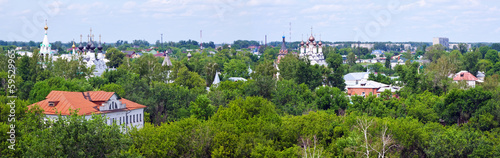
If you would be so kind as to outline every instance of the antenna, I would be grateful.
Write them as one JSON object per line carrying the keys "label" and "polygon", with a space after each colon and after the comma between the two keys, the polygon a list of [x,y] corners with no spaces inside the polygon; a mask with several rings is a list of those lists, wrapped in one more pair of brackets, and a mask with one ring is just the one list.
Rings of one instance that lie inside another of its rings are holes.
{"label": "antenna", "polygon": [[82,33],[80,36],[80,45],[82,42]]}
{"label": "antenna", "polygon": [[267,46],[267,35],[265,35],[265,49]]}
{"label": "antenna", "polygon": [[289,38],[289,42],[293,42],[291,40],[291,21],[289,24],[290,28],[289,26],[289,36],[290,34]]}
{"label": "antenna", "polygon": [[202,42],[203,41],[202,38],[202,30],[200,30],[200,49],[203,49]]}

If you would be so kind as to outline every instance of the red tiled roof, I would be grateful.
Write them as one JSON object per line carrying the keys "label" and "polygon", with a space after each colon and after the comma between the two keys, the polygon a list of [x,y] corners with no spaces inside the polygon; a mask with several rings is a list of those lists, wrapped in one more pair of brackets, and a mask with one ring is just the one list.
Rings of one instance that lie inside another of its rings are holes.
{"label": "red tiled roof", "polygon": [[[70,109],[74,110],[78,109],[78,115],[89,115],[93,113],[97,114],[102,113],[107,113],[111,111],[100,111],[99,108],[102,104],[110,99],[115,93],[113,92],[98,91],[80,92],[54,91],[52,91],[47,95],[46,99],[28,106],[28,108],[32,108],[36,105],[40,106],[41,109],[43,109],[45,114],[56,114],[57,112],[63,115],[70,115]],[[124,99],[119,99],[122,103],[126,104],[126,109],[122,110],[132,110],[141,108],[145,108],[146,106]],[[84,95],[86,95],[89,94],[92,101],[85,99]],[[54,102],[56,106],[49,106],[49,102]]]}
{"label": "red tiled roof", "polygon": [[457,73],[453,79],[455,81],[465,80],[468,81],[474,81],[478,80],[475,76],[470,73],[466,71],[460,71],[462,72]]}

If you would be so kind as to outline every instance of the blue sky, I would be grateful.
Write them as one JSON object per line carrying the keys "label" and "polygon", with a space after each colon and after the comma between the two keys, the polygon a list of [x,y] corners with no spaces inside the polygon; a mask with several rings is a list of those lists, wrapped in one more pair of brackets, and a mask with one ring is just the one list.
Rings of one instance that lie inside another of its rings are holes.
{"label": "blue sky", "polygon": [[79,41],[80,34],[87,35],[91,26],[96,37],[101,34],[104,42],[113,43],[120,39],[131,41],[135,39],[143,39],[153,43],[163,34],[164,41],[195,40],[200,41],[200,30],[203,30],[203,41],[213,41],[217,43],[229,43],[239,39],[263,41],[266,34],[269,41],[280,41],[283,33],[289,41],[289,23],[292,23],[292,41],[300,41],[302,37],[306,40],[312,28],[316,38],[326,41],[391,41],[395,42],[416,41],[431,42],[433,37],[448,37],[451,42],[500,42],[500,2],[496,0],[391,0],[238,0],[155,0],[133,1],[98,1],[94,0],[80,1],[37,0],[33,1],[9,0],[0,0],[0,40],[37,41],[42,41],[43,37],[44,18],[48,20],[49,32],[49,40],[67,42],[73,40]]}

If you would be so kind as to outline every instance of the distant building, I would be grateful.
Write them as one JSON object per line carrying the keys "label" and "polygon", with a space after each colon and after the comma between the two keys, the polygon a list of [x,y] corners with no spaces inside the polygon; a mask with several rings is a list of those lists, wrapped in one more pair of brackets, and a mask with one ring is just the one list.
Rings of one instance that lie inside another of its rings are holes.
{"label": "distant building", "polygon": [[440,44],[446,48],[449,48],[449,39],[444,37],[434,37],[433,40],[433,45],[435,45]]}
{"label": "distant building", "polygon": [[373,50],[371,53],[371,55],[375,55],[378,59],[379,58],[384,56],[384,51],[380,50]]}
{"label": "distant building", "polygon": [[124,124],[129,127],[133,126],[138,128],[142,128],[144,124],[144,110],[145,106],[120,97],[114,92],[97,91],[79,92],[56,91],[52,91],[47,95],[46,99],[28,106],[29,109],[34,108],[34,106],[38,106],[43,110],[46,117],[45,119],[57,119],[59,113],[64,117],[70,115],[71,110],[78,110],[78,115],[83,115],[87,119],[91,119],[91,114],[96,114],[104,116],[108,125],[115,123],[119,125]]}
{"label": "distant building", "polygon": [[[449,49],[458,49],[458,45],[460,44],[449,44]],[[471,49],[471,44],[466,44],[467,46],[467,50]]]}
{"label": "distant building", "polygon": [[363,81],[356,85],[350,86],[346,86],[347,90],[347,94],[350,96],[357,95],[365,97],[368,95],[375,95],[379,98],[380,94],[386,90],[388,90],[393,93],[397,91],[399,91],[400,87],[393,86],[377,82],[369,80],[365,81]]}
{"label": "distant building", "polygon": [[311,31],[311,35],[308,40],[307,43],[304,43],[304,41],[302,41],[299,48],[300,50],[300,57],[304,57],[308,58],[311,63],[309,64],[314,65],[316,64],[321,65],[327,65],[325,61],[325,59],[322,52],[322,44],[321,39],[317,44],[314,37],[313,36]]}
{"label": "distant building", "polygon": [[343,76],[345,77],[343,77],[345,81],[346,86],[351,86],[359,84],[361,81],[365,81],[368,80],[369,72],[357,72],[355,73],[350,73]]}
{"label": "distant building", "polygon": [[372,49],[374,48],[374,44],[362,43],[353,43],[355,44],[351,44],[352,49],[353,48],[355,47],[362,48]]}
{"label": "distant building", "polygon": [[240,77],[231,77],[227,79],[234,82],[241,81],[248,81],[244,78]]}

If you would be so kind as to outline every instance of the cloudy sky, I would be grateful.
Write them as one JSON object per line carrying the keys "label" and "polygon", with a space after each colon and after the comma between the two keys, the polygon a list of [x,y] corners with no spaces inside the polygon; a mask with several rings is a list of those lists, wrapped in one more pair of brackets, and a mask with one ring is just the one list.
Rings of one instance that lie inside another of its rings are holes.
{"label": "cloudy sky", "polygon": [[31,1],[9,0],[0,0],[0,40],[16,41],[42,41],[44,32],[43,27],[47,18],[49,28],[48,33],[50,42],[59,41],[67,42],[73,40],[79,41],[80,34],[84,34],[84,41],[91,27],[96,37],[101,34],[104,42],[113,43],[119,40],[126,40],[143,39],[153,43],[163,35],[164,41],[195,40],[200,41],[200,30],[203,30],[203,41],[213,41],[217,43],[230,43],[237,39],[264,41],[265,34],[269,41],[279,41],[284,33],[288,42],[290,35],[290,22],[291,24],[291,41],[299,41],[311,34],[311,26],[316,39],[320,38],[324,41],[391,41],[395,42],[416,41],[431,42],[433,37],[448,37],[451,42],[500,42],[500,1],[496,0],[353,0],[154,0],[132,1],[101,1],[93,0],[79,1],[39,0]]}

